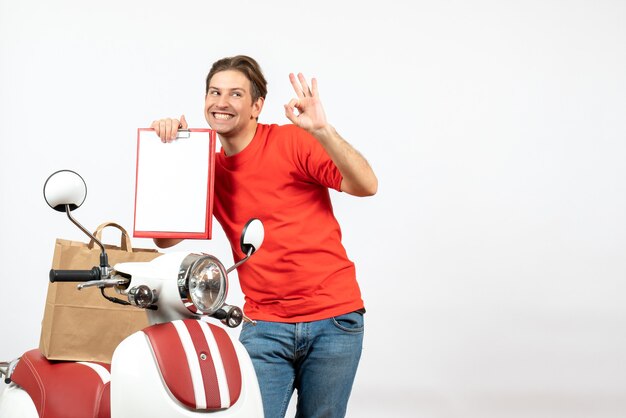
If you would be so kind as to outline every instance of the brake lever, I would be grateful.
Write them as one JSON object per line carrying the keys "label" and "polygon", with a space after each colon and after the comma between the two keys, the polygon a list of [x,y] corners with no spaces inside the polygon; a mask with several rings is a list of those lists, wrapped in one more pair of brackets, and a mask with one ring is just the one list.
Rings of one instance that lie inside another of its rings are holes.
{"label": "brake lever", "polygon": [[125,284],[129,282],[129,279],[116,277],[107,279],[91,281],[78,284],[77,287],[78,290],[81,290],[85,288],[92,287],[104,288],[113,287]]}

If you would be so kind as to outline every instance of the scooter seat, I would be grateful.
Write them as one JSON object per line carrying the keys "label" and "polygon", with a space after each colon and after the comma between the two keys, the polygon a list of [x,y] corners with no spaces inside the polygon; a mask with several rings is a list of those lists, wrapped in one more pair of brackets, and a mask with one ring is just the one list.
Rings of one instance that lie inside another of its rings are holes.
{"label": "scooter seat", "polygon": [[37,348],[23,354],[12,375],[12,381],[21,387],[29,394],[35,405],[40,417],[51,418],[110,418],[110,366],[102,363],[88,362],[50,361],[43,356]]}

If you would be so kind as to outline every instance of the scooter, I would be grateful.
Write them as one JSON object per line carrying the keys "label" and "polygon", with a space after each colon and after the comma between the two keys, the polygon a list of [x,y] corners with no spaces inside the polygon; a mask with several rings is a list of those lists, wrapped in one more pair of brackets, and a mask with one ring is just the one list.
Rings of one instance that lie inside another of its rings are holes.
{"label": "scooter", "polygon": [[[75,220],[71,213],[85,201],[86,183],[77,173],[64,169],[49,177],[44,186],[44,198],[53,209],[66,213],[68,218],[101,248],[100,265],[88,270],[50,270],[50,282],[80,282],[78,288],[99,287],[104,297],[115,303],[129,304],[147,311],[150,326],[127,337],[115,349],[110,366],[104,363],[49,361],[36,349],[26,352],[19,358],[9,362],[0,362],[0,375],[8,385],[0,397],[0,418],[44,418],[199,417],[211,418],[228,417],[263,417],[261,394],[251,360],[242,344],[229,336],[223,326],[235,328],[247,319],[240,308],[225,304],[228,288],[228,274],[248,259],[261,246],[264,236],[263,223],[257,219],[250,220],[241,235],[240,246],[246,257],[228,269],[213,255],[175,252],[167,253],[149,262],[120,263],[111,268],[108,263],[105,248],[92,234]],[[120,297],[112,297],[104,293],[104,288],[114,288]]]}

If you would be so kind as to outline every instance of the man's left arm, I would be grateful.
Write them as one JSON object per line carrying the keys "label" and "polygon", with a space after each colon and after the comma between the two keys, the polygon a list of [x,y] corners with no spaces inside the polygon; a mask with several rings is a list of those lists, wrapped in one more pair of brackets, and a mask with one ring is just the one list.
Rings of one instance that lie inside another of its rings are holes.
{"label": "man's left arm", "polygon": [[328,124],[326,126],[311,133],[321,144],[337,167],[342,175],[341,190],[355,196],[372,196],[377,192],[378,182],[377,178],[371,167],[365,158],[353,147],[336,132],[335,128]]}
{"label": "man's left arm", "polygon": [[[319,96],[316,79],[312,78],[310,89],[304,77],[300,72],[297,80],[293,73],[289,75],[291,83],[298,97],[291,100],[285,107],[286,116],[294,124],[306,130],[314,136],[323,147],[337,167],[343,178],[341,185],[341,191],[357,196],[371,196],[377,192],[378,180],[367,160],[355,149],[337,133],[333,126],[328,124]],[[293,111],[298,110],[298,115]]]}

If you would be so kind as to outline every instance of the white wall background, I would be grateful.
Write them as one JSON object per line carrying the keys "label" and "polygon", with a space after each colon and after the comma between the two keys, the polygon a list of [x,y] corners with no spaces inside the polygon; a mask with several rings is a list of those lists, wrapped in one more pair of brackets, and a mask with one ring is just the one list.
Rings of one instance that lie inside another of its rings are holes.
{"label": "white wall background", "polygon": [[[0,358],[8,360],[37,345],[54,238],[84,239],[62,215],[51,212],[42,199],[42,183],[55,169],[68,168],[81,172],[89,186],[88,202],[75,214],[88,227],[113,219],[132,229],[135,131],[158,117],[185,113],[192,126],[203,127],[203,82],[211,62],[224,56],[243,53],[257,57],[269,79],[269,92],[261,122],[288,123],[281,108],[292,96],[287,74],[296,70],[318,78],[328,117],[341,133],[368,158],[380,179],[379,194],[366,200],[333,194],[349,255],[355,260],[368,310],[365,350],[349,409],[350,417],[626,417],[626,163],[626,2],[621,0],[461,1],[229,1],[151,1],[0,0]],[[213,241],[185,243],[187,247],[232,259],[219,229]],[[150,240],[134,239],[135,246],[152,247]]]}

